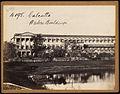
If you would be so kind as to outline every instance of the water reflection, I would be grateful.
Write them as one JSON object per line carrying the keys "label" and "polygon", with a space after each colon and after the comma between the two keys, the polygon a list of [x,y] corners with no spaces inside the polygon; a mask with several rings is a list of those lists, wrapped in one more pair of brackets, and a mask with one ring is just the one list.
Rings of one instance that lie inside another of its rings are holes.
{"label": "water reflection", "polygon": [[36,84],[43,83],[44,83],[45,86],[49,89],[63,89],[61,90],[68,89],[93,89],[93,90],[96,89],[114,89],[115,83],[115,77],[114,73],[106,72],[102,73],[104,72],[85,72],[83,73],[66,74],[54,74],[38,75],[31,75],[27,77],[36,83]]}

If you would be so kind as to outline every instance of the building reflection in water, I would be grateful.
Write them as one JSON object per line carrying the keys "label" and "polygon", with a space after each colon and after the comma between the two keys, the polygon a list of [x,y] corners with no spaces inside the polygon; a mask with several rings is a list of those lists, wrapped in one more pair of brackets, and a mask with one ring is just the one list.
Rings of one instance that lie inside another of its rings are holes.
{"label": "building reflection in water", "polygon": [[[53,74],[41,75],[37,75],[29,76],[29,79],[31,79],[36,83],[38,84],[42,82],[42,84],[43,82],[45,86],[49,88],[47,89],[52,89],[52,87],[57,89],[61,89],[60,88],[59,86],[64,87],[64,86],[68,88],[68,90],[71,85],[73,90],[74,89],[75,89],[76,86],[80,88],[78,89],[82,89],[79,87],[82,87],[82,85],[86,85],[85,86],[84,88],[88,89],[92,86],[93,87],[92,85],[94,85],[94,87],[97,87],[101,85],[103,88],[104,87],[103,90],[104,88],[105,90],[105,84],[109,90],[109,87],[113,89],[115,85],[115,75],[114,73],[106,72],[102,73],[104,72],[83,72],[85,73],[81,73],[67,74]],[[107,85],[108,83],[108,87]],[[96,85],[98,86],[95,86]],[[103,86],[102,85],[104,85],[104,86]]]}

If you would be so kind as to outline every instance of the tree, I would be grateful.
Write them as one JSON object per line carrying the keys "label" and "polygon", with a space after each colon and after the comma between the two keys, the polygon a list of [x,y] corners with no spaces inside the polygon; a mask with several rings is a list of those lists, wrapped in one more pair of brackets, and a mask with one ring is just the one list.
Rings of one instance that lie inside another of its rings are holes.
{"label": "tree", "polygon": [[3,60],[6,61],[12,59],[13,59],[17,56],[15,46],[16,45],[10,42],[5,41],[3,44]]}
{"label": "tree", "polygon": [[41,34],[38,34],[32,37],[34,42],[33,47],[34,47],[32,51],[35,53],[35,57],[41,57],[42,54],[41,54],[45,49],[46,48],[43,44],[44,38],[42,38]]}
{"label": "tree", "polygon": [[53,49],[53,53],[54,57],[65,57],[66,50],[59,47]]}

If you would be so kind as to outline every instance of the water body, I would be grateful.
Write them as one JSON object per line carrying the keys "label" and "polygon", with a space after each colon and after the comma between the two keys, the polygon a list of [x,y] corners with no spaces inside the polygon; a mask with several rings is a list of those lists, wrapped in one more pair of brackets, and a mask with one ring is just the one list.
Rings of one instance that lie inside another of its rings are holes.
{"label": "water body", "polygon": [[35,63],[4,63],[4,68],[3,77],[4,82],[8,82],[22,86],[33,89],[37,89],[41,90],[41,89],[60,90],[113,90],[115,87],[115,63],[114,63],[115,61],[108,60],[104,61],[100,60],[98,61],[89,61],[65,62],[53,62]]}
{"label": "water body", "polygon": [[67,74],[69,73],[52,74],[36,75],[29,75],[28,78],[29,79],[36,83],[38,86],[42,83],[45,88],[46,86],[46,89],[55,90],[113,90],[115,87],[115,73],[112,71],[106,70],[108,71],[101,71],[99,72],[95,70],[93,71],[86,71],[88,72],[84,71],[79,73],[71,73]]}

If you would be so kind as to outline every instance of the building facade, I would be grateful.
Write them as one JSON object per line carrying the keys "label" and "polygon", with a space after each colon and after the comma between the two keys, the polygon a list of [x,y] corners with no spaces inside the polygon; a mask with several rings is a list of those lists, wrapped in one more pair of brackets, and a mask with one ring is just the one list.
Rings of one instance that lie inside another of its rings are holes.
{"label": "building facade", "polygon": [[[43,34],[41,35],[44,40],[43,43],[44,46],[51,48],[51,49],[56,47],[60,47],[64,49],[65,49],[65,45],[66,43],[69,44],[73,45],[73,44],[77,45],[82,48],[80,49],[84,51],[84,48],[86,44],[87,46],[87,50],[88,48],[90,52],[91,51],[99,53],[103,52],[110,53],[115,53],[115,36],[102,36],[80,35],[45,35]],[[24,32],[26,33],[22,33],[16,34],[14,35],[13,40],[14,44],[16,44],[17,53],[18,53],[20,57],[34,55],[34,52],[32,52],[33,46],[35,45],[33,45],[34,43],[33,36],[35,36],[38,34],[34,34],[29,32]],[[69,46],[68,49],[70,48]]]}

